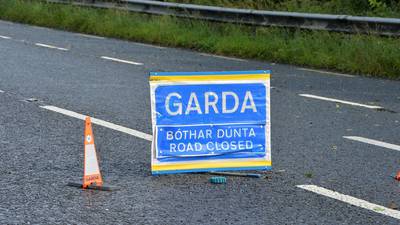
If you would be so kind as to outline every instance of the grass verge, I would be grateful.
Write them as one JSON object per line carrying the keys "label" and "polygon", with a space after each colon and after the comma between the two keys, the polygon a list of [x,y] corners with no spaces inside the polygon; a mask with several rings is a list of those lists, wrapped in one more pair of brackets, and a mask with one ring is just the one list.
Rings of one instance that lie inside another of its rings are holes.
{"label": "grass verge", "polygon": [[381,37],[370,35],[353,35],[316,31],[310,31],[276,28],[251,27],[238,25],[214,23],[202,21],[181,19],[165,16],[152,16],[141,14],[136,14],[123,11],[84,8],[66,5],[56,5],[35,1],[13,0],[0,0],[0,19],[85,33],[137,41],[160,44],[165,46],[182,47],[217,54],[271,61],[359,74],[395,79],[400,79],[400,38]]}

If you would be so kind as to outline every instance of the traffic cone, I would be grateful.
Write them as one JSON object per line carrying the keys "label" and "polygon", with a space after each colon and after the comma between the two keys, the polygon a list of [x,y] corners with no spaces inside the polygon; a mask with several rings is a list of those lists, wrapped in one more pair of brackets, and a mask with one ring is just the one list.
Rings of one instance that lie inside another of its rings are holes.
{"label": "traffic cone", "polygon": [[400,181],[400,172],[399,170],[394,178],[399,181]]}
{"label": "traffic cone", "polygon": [[86,189],[91,189],[107,191],[117,190],[117,188],[103,185],[102,177],[101,175],[94,143],[94,139],[90,117],[86,117],[85,120],[84,143],[84,167],[83,182],[79,183],[71,182],[66,185]]}
{"label": "traffic cone", "polygon": [[86,117],[85,122],[85,130],[84,135],[85,133],[84,148],[84,168],[83,183],[82,187],[87,188],[91,185],[102,186],[103,184],[102,177],[100,171],[95,148],[94,139],[90,117]]}

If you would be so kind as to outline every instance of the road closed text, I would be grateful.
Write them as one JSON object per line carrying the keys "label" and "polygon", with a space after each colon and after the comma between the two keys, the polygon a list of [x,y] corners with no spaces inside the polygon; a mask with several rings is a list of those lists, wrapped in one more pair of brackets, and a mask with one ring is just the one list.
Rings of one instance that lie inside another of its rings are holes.
{"label": "road closed text", "polygon": [[215,125],[214,126],[186,127],[164,127],[158,129],[158,143],[160,147],[158,154],[159,157],[183,156],[209,155],[218,155],[237,152],[250,152],[259,150],[263,150],[265,143],[264,134],[264,125],[231,126]]}

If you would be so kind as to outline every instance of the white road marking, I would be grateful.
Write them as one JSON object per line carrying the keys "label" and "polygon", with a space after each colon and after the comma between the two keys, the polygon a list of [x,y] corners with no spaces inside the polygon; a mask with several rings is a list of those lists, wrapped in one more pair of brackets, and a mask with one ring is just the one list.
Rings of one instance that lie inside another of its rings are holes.
{"label": "white road marking", "polygon": [[383,206],[368,202],[368,201],[363,200],[347,195],[342,194],[325,188],[319,187],[315,185],[297,185],[297,187],[311,192],[341,201],[349,204],[355,206],[365,209],[370,210],[374,212],[392,217],[398,219],[400,219],[400,211],[391,209]]}
{"label": "white road marking", "polygon": [[[99,119],[98,119],[91,117],[91,119],[92,123],[118,131],[137,137],[145,140],[152,141],[152,135],[145,133],[129,128],[118,125]],[[42,108],[55,112],[68,116],[82,120],[85,120],[85,115],[81,114],[68,110],[64,109],[54,106],[46,105],[48,106],[39,106]]]}
{"label": "white road marking", "polygon": [[11,39],[11,37],[0,35],[0,38],[5,39]]}
{"label": "white road marking", "polygon": [[344,136],[342,137],[347,139],[361,142],[373,145],[390,149],[398,151],[400,151],[400,146],[398,145],[388,143],[371,139],[366,138],[362,137],[354,136]]}
{"label": "white road marking", "polygon": [[142,43],[134,42],[135,45],[137,45],[141,46],[154,48],[161,49],[166,49],[166,47],[159,46],[155,45],[147,44]]}
{"label": "white road marking", "polygon": [[298,68],[298,70],[307,71],[319,73],[333,75],[347,77],[355,77],[357,76],[346,74],[333,72],[325,71],[311,69],[303,68]]}
{"label": "white road marking", "polygon": [[38,26],[33,25],[29,25],[32,27],[36,29],[43,30],[53,30],[51,28]]}
{"label": "white road marking", "polygon": [[4,91],[2,90],[0,90],[0,93],[4,93]]}
{"label": "white road marking", "polygon": [[131,61],[119,59],[105,56],[101,56],[102,59],[104,59],[118,62],[130,64],[135,65],[143,65],[143,63],[142,63]]}
{"label": "white road marking", "polygon": [[76,34],[79,36],[86,37],[86,38],[101,39],[102,40],[106,38],[104,37],[93,35],[79,33]]}
{"label": "white road marking", "polygon": [[323,97],[309,94],[299,94],[300,96],[305,97],[311,98],[328,101],[345,104],[356,106],[363,107],[371,109],[383,109],[383,107],[379,106],[367,105],[353,102],[336,99]]}
{"label": "white road marking", "polygon": [[60,50],[64,51],[68,51],[68,49],[60,47],[58,47],[50,45],[39,43],[35,43],[36,46],[44,47],[47,48]]}
{"label": "white road marking", "polygon": [[221,56],[217,55],[202,53],[200,53],[200,55],[210,57],[220,58],[223,59],[232,60],[236,61],[247,62],[247,60],[243,59],[236,58],[230,57]]}

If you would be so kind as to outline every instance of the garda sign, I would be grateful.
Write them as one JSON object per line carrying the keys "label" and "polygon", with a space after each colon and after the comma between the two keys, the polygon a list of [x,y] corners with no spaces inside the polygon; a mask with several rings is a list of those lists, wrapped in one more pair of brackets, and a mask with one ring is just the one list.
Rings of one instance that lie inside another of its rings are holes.
{"label": "garda sign", "polygon": [[270,115],[270,71],[235,71],[231,72],[182,72],[176,73],[158,72],[150,73],[150,80],[153,138],[151,157],[152,157],[152,174],[161,174],[191,172],[223,171],[234,170],[250,170],[271,169]]}

